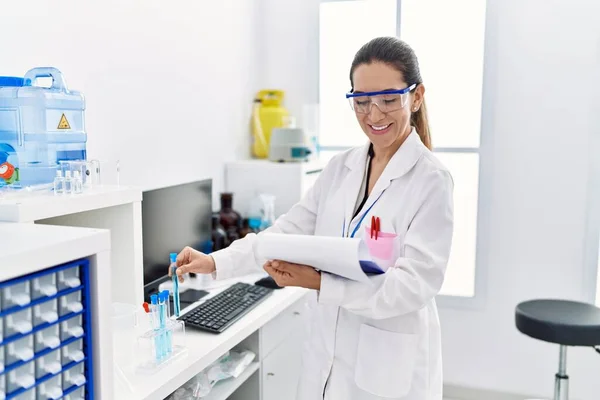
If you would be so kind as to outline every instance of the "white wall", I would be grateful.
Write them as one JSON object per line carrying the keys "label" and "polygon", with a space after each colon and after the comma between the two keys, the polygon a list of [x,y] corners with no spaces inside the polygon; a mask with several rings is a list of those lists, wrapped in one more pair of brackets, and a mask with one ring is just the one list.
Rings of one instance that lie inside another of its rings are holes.
{"label": "white wall", "polygon": [[261,81],[264,88],[277,88],[286,90],[285,106],[296,119],[298,124],[302,123],[303,105],[318,103],[318,83],[319,67],[318,62],[319,50],[318,45],[319,23],[319,0],[256,0],[260,3],[261,17],[259,32],[259,40],[261,47]]}
{"label": "white wall", "polygon": [[[595,93],[599,88],[600,46],[599,5],[595,0],[546,1],[540,0],[489,0],[485,97],[488,102],[484,112],[484,126],[489,127],[488,160],[481,160],[491,166],[482,178],[491,181],[491,203],[484,207],[490,214],[488,253],[481,256],[480,263],[487,271],[486,301],[483,310],[475,311],[443,309],[442,314],[446,380],[456,384],[548,396],[552,393],[554,376],[558,363],[558,347],[520,335],[514,326],[514,307],[521,301],[533,298],[552,297],[582,299],[585,287],[584,249],[586,226],[586,198],[588,191],[588,145],[591,136],[599,133]],[[590,349],[570,350],[568,362],[572,398],[595,399],[600,391],[600,357]]]}
{"label": "white wall", "polygon": [[[519,301],[540,297],[581,298],[584,288],[585,267],[583,261],[588,173],[588,142],[591,134],[600,134],[600,119],[596,115],[600,104],[590,102],[595,91],[600,90],[599,16],[600,6],[596,0],[488,0],[488,35],[486,69],[486,108],[483,116],[488,135],[481,146],[488,158],[481,161],[491,192],[486,196],[492,200],[481,209],[491,214],[485,235],[491,239],[486,253],[481,254],[480,265],[487,270],[486,302],[480,310],[440,309],[443,328],[445,380],[448,384],[550,397],[558,361],[558,348],[520,335],[514,325],[514,308]],[[296,93],[290,93],[290,103],[294,105],[315,100],[318,88],[315,76],[306,73],[306,64],[318,65],[316,42],[308,41],[318,32],[318,0],[288,0],[281,6],[277,0],[261,0],[267,4],[263,31],[270,34],[261,40],[269,45],[266,70],[278,77],[277,84]],[[596,399],[600,390],[600,357],[590,349],[577,349],[570,352],[571,395],[576,399]],[[277,56],[273,44],[286,45],[285,54],[300,53],[312,58],[297,64],[294,58]],[[286,10],[291,15],[301,15],[303,19],[296,23],[282,13]],[[277,35],[285,17],[286,35]]]}
{"label": "white wall", "polygon": [[0,31],[0,75],[21,75],[33,66],[55,66],[63,72],[70,87],[84,92],[87,101],[86,120],[89,137],[88,148],[90,158],[121,161],[121,182],[150,188],[191,181],[208,177],[214,178],[216,193],[222,186],[224,161],[249,156],[249,117],[254,93],[257,89],[256,75],[258,71],[256,28],[257,14],[254,0],[236,0],[206,1],[183,0],[172,2],[156,0],[106,0],[95,2],[85,2],[74,0],[21,0],[6,2],[2,5]]}

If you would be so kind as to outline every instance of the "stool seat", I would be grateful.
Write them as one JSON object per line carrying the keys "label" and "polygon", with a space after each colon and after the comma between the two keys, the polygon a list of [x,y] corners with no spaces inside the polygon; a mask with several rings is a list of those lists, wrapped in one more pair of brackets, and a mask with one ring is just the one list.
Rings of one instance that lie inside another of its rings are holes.
{"label": "stool seat", "polygon": [[548,342],[571,346],[595,346],[600,345],[600,309],[591,304],[565,300],[541,299],[522,302],[517,305],[515,313],[516,326],[520,332],[531,337]]}

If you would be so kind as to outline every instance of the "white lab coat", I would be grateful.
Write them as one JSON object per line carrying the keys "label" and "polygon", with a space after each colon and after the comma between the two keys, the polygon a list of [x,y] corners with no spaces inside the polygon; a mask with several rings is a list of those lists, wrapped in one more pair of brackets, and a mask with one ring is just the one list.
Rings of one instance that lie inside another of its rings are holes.
{"label": "white lab coat", "polygon": [[[381,231],[397,233],[395,265],[384,274],[371,277],[372,285],[352,281],[322,272],[321,288],[312,314],[309,339],[304,348],[302,373],[297,392],[297,400],[373,400],[377,399],[442,400],[442,371],[440,325],[434,297],[441,288],[450,251],[453,228],[453,182],[450,174],[422,143],[414,130],[389,162],[359,214],[346,227],[352,232],[365,211],[384,192],[364,220],[355,237],[363,236],[364,226],[370,226],[371,214],[380,217]],[[270,228],[271,232],[329,236],[341,236],[344,222],[352,219],[364,176],[369,144],[340,154],[331,160],[306,196]],[[260,259],[255,250],[256,236],[251,235],[234,243],[227,249],[214,253],[217,279],[223,279],[260,269],[266,260]]]}

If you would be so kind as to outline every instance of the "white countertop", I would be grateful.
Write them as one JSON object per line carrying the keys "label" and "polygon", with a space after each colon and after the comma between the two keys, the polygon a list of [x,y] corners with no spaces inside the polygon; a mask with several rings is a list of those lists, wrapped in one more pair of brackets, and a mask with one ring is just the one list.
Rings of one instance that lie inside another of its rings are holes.
{"label": "white countertop", "polygon": [[109,186],[105,185],[83,190],[82,194],[66,195],[56,195],[51,191],[8,194],[4,193],[0,194],[0,221],[11,222],[29,222],[59,216],[126,204],[142,200],[141,190],[136,188],[123,186]]}
{"label": "white countertop", "polygon": [[[284,288],[273,292],[268,298],[226,330],[220,334],[213,334],[191,329],[186,329],[187,356],[175,360],[157,373],[149,375],[136,375],[132,384],[134,393],[130,392],[124,385],[116,383],[115,394],[117,400],[162,400],[204,369],[227,351],[231,349],[280,313],[307,294],[307,290],[300,288]],[[231,284],[239,281],[252,283],[264,275],[251,275],[238,279],[225,281],[221,283],[226,284],[210,290],[210,294],[201,300],[201,302],[209,298]],[[184,311],[194,308],[198,303],[187,307]]]}
{"label": "white countertop", "polygon": [[49,267],[110,249],[110,236],[109,231],[99,229],[30,224],[0,223],[0,271],[0,282],[9,279]]}

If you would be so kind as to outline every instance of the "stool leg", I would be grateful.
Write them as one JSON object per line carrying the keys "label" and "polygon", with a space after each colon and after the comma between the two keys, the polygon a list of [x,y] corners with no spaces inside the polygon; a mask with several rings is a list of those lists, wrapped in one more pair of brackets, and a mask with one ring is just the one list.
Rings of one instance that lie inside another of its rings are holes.
{"label": "stool leg", "polygon": [[567,347],[563,345],[560,346],[559,361],[559,370],[555,377],[555,383],[554,400],[568,400],[568,376],[566,372],[566,365]]}

